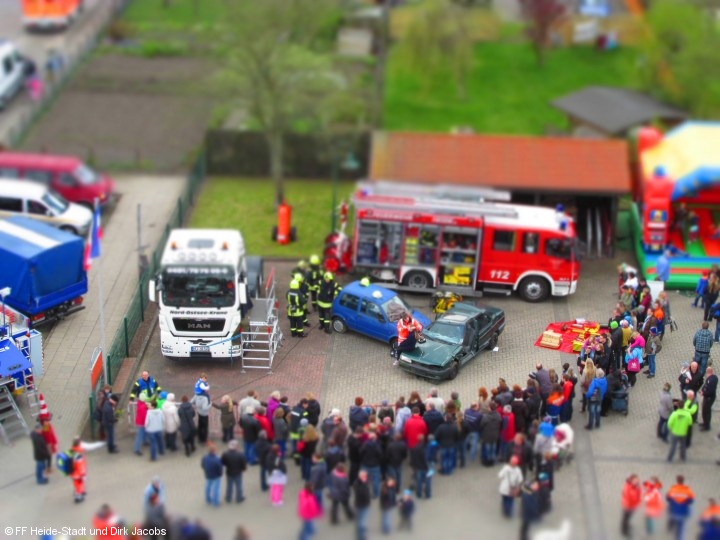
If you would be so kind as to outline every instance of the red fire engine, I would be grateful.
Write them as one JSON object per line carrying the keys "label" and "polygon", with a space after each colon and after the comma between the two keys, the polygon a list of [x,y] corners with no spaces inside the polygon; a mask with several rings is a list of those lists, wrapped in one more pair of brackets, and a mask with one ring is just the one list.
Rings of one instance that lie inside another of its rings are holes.
{"label": "red fire engine", "polygon": [[[333,233],[328,239],[325,255],[326,267],[332,271],[346,269],[372,276],[376,280],[398,288],[429,289],[440,287],[468,295],[478,292],[501,292],[509,294],[516,290],[526,301],[537,302],[550,296],[563,296],[575,293],[579,272],[579,262],[576,256],[576,233],[573,219],[562,211],[549,208],[492,202],[478,197],[471,199],[457,192],[450,191],[442,195],[419,186],[385,183],[361,183],[354,197],[355,213],[354,239],[341,232]],[[415,196],[395,196],[386,193],[415,193]]]}

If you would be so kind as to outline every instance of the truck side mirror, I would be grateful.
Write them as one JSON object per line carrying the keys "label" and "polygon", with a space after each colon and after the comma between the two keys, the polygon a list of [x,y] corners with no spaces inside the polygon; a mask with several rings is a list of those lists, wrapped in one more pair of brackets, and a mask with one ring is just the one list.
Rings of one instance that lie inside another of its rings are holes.
{"label": "truck side mirror", "polygon": [[248,297],[247,284],[245,283],[239,283],[238,286],[238,292],[240,304],[243,305],[248,303]]}
{"label": "truck side mirror", "polygon": [[156,280],[152,279],[148,281],[148,295],[149,301],[154,302],[156,302]]}

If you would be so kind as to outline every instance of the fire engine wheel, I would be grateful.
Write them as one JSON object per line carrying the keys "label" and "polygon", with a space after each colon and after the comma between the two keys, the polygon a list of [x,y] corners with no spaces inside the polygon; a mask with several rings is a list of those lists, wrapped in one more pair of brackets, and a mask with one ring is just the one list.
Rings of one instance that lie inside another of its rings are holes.
{"label": "fire engine wheel", "polygon": [[457,360],[453,362],[451,369],[448,376],[449,380],[454,380],[457,376],[459,372],[459,363]]}
{"label": "fire engine wheel", "polygon": [[332,327],[335,332],[342,334],[346,332],[347,330],[347,325],[343,319],[339,317],[334,317],[332,320]]}
{"label": "fire engine wheel", "polygon": [[523,299],[529,302],[540,302],[548,297],[550,290],[549,284],[546,279],[538,276],[531,276],[523,279],[519,285],[518,292]]}
{"label": "fire engine wheel", "polygon": [[433,287],[432,277],[427,272],[421,271],[411,271],[404,277],[403,281],[403,285],[413,288],[422,289],[427,289]]}

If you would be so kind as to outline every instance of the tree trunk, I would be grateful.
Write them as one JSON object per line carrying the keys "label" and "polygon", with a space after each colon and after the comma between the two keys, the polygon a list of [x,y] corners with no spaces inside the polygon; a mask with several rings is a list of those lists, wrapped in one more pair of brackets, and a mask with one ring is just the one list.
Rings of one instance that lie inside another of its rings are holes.
{"label": "tree trunk", "polygon": [[276,207],[283,203],[285,199],[284,192],[283,172],[284,148],[283,134],[275,132],[267,134],[270,153],[270,171],[271,177],[276,186]]}
{"label": "tree trunk", "polygon": [[534,48],[536,57],[539,67],[544,68],[545,64],[545,57],[546,49],[543,44],[539,42],[534,42]]}

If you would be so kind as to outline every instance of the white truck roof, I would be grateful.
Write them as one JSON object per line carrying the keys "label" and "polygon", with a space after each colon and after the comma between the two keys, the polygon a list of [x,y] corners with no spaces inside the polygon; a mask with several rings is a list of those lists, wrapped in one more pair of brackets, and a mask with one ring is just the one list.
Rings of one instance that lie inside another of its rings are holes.
{"label": "white truck roof", "polygon": [[237,265],[238,261],[245,256],[245,248],[243,238],[239,231],[228,229],[173,229],[169,236],[163,254],[161,262],[162,266],[185,264],[203,264]]}

